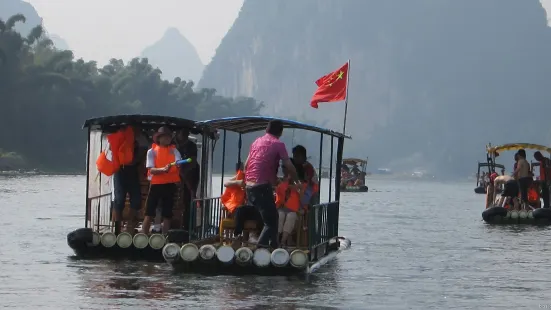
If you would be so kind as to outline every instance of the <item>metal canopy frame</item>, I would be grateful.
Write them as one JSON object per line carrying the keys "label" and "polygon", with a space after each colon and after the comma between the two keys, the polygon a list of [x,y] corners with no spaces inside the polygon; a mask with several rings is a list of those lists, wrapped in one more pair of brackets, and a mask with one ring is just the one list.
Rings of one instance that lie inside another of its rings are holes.
{"label": "metal canopy frame", "polygon": [[285,129],[303,129],[303,130],[316,132],[334,137],[351,139],[351,137],[342,133],[328,129],[300,122],[282,118],[258,116],[247,116],[245,117],[230,117],[217,119],[207,120],[199,123],[208,125],[214,128],[235,132],[241,134],[256,132],[263,130],[265,130],[269,122],[275,120],[281,121]]}
{"label": "metal canopy frame", "polygon": [[[341,133],[328,129],[300,122],[282,118],[258,116],[247,116],[243,117],[230,117],[208,120],[200,122],[200,123],[222,131],[222,179],[224,178],[225,158],[227,131],[239,133],[237,162],[241,164],[242,139],[241,135],[265,130],[270,121],[277,120],[282,122],[284,129],[301,129],[307,131],[320,133],[319,165],[318,182],[321,186],[321,173],[323,157],[323,139],[325,134],[331,137],[330,144],[331,143],[329,181],[333,178],[334,144],[334,139],[337,139],[337,150],[334,201],[339,201],[340,197],[340,170],[342,163],[342,156],[344,145],[344,139],[351,139],[351,137]],[[331,201],[332,185],[331,181],[329,183],[329,197],[328,201]],[[220,187],[221,192],[223,189],[223,181]],[[320,193],[318,193],[318,200],[320,197]]]}
{"label": "metal canopy frame", "polygon": [[191,134],[206,134],[213,138],[214,138],[214,131],[206,124],[196,121],[182,118],[158,115],[145,115],[136,114],[132,115],[117,115],[92,118],[85,121],[82,128],[89,128],[92,130],[98,130],[107,131],[116,130],[123,126],[132,125],[138,125],[146,129],[157,129],[162,126],[168,127],[172,130],[183,128],[189,129]]}

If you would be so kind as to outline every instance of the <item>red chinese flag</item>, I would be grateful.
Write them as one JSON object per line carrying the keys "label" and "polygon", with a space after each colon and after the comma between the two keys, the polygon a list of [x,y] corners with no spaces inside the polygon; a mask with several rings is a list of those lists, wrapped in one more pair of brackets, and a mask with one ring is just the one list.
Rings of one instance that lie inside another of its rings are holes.
{"label": "red chinese flag", "polygon": [[318,79],[316,83],[318,87],[313,96],[311,100],[311,106],[314,108],[318,108],[318,102],[330,102],[341,101],[346,98],[347,80],[348,76],[349,64],[348,62],[340,68],[335,71],[328,74]]}

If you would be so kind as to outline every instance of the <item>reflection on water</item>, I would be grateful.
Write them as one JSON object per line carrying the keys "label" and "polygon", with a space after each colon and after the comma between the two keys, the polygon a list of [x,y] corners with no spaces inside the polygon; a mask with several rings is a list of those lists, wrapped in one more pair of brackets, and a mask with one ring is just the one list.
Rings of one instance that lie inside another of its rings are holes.
{"label": "reflection on water", "polygon": [[243,307],[268,306],[276,301],[278,309],[303,309],[309,301],[318,304],[320,298],[326,294],[330,295],[341,294],[335,278],[338,262],[334,263],[321,273],[312,277],[307,282],[304,276],[272,277],[245,276],[241,277],[231,276],[204,276],[184,274],[174,274],[168,265],[160,264],[112,261],[106,260],[92,262],[79,260],[75,260],[67,266],[73,268],[75,273],[79,278],[79,285],[78,289],[84,298],[101,299],[114,299],[116,305],[128,305],[133,304],[138,300],[147,300],[151,303],[163,305],[175,302],[180,305],[198,306],[202,303],[206,306],[219,305],[226,309],[233,307],[243,309]]}
{"label": "reflection on water", "polygon": [[[76,273],[80,275],[82,280],[81,285],[81,290],[86,293],[87,297],[119,299],[129,298],[144,299],[154,299],[159,300],[168,299],[180,293],[173,287],[164,285],[168,274],[164,272],[164,278],[162,269],[153,264],[141,264],[133,262],[118,262],[105,260],[89,265],[83,261],[74,266],[78,268]],[[84,264],[87,268],[81,268]]]}
{"label": "reflection on water", "polygon": [[22,178],[0,177],[0,203],[3,211],[0,234],[0,307],[19,309],[402,309],[535,309],[550,303],[547,298],[551,282],[547,273],[551,268],[551,261],[546,257],[550,250],[551,230],[547,227],[517,226],[489,226],[480,221],[485,196],[473,194],[472,184],[369,179],[370,193],[343,193],[342,198],[340,233],[352,239],[352,248],[342,254],[330,265],[320,269],[307,281],[304,277],[212,276],[176,274],[165,264],[101,260],[97,261],[75,260],[66,244],[66,234],[84,224],[83,213],[84,176],[52,177],[36,176]]}

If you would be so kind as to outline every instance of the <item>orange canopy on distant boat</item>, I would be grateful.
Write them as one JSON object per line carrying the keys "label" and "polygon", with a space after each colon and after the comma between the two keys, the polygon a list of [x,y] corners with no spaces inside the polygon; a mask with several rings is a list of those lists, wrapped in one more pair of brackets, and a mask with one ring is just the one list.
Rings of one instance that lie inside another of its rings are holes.
{"label": "orange canopy on distant boat", "polygon": [[344,164],[350,165],[359,164],[367,164],[367,160],[360,159],[354,158],[345,158],[347,159],[343,159],[342,162]]}

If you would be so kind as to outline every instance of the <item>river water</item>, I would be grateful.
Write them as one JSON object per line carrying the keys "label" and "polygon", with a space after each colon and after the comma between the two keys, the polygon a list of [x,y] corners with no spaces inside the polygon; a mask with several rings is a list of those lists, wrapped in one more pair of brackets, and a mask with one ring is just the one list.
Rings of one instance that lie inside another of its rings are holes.
{"label": "river water", "polygon": [[551,289],[549,251],[551,247],[551,228],[512,226],[489,227],[480,220],[485,196],[473,194],[473,183],[443,183],[415,180],[369,179],[370,193],[342,193],[340,234],[352,238],[352,248],[340,254],[336,260],[320,269],[309,280],[303,277],[207,276],[173,274],[168,265],[147,263],[75,260],[66,242],[66,234],[84,224],[84,192],[85,178],[81,176],[35,176],[31,177],[0,177],[0,207],[2,211],[0,237],[0,308],[29,309],[483,309],[535,309],[550,308],[551,297],[547,296]]}

